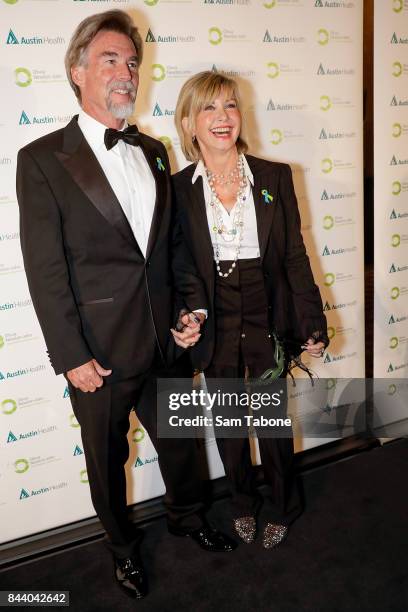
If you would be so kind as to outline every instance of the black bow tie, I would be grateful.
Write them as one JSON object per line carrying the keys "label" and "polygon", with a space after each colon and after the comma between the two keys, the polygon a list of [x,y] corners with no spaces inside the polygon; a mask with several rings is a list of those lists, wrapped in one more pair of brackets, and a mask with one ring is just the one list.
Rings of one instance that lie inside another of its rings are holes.
{"label": "black bow tie", "polygon": [[136,125],[132,125],[123,130],[124,131],[119,131],[115,129],[109,128],[105,130],[104,141],[107,150],[109,150],[115,146],[119,140],[123,140],[126,143],[135,146],[140,146],[141,140],[140,133]]}

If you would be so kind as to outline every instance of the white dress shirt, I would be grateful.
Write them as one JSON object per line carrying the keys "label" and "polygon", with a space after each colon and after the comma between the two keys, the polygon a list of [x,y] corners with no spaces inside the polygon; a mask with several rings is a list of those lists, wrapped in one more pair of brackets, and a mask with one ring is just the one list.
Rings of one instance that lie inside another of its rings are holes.
{"label": "white dress shirt", "polygon": [[[130,145],[120,140],[113,148],[108,151],[104,143],[105,126],[81,110],[79,114],[78,124],[86,139],[102,168],[127,218],[137,242],[143,254],[146,255],[147,246],[154,210],[156,198],[156,186],[154,178],[141,147]],[[125,121],[123,129],[128,126]]]}
{"label": "white dress shirt", "polygon": [[[256,215],[252,188],[254,183],[253,176],[246,159],[243,155],[244,163],[244,173],[247,179],[247,183],[245,195],[246,197],[242,204],[243,216],[243,232],[240,250],[239,259],[250,259],[259,257],[260,255]],[[224,241],[222,235],[216,234],[213,230],[214,225],[217,225],[214,215],[213,207],[210,206],[211,198],[211,190],[203,161],[199,160],[192,178],[193,185],[200,175],[203,180],[204,195],[208,225],[214,252],[218,246],[219,258],[222,261],[235,259],[239,236],[238,232],[235,236],[233,240]],[[228,230],[233,229],[233,225],[234,211],[237,204],[236,203],[229,214],[223,206],[220,207],[223,223]]]}

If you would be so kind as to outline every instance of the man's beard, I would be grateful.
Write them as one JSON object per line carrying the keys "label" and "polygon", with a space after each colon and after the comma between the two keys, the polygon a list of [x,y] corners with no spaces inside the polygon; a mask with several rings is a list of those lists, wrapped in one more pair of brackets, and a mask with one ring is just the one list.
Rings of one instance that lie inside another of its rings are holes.
{"label": "man's beard", "polygon": [[[133,113],[137,90],[136,89],[132,82],[115,82],[111,84],[107,93],[106,102],[108,111],[117,119],[125,119]],[[128,103],[122,104],[114,103],[111,98],[111,93],[116,89],[128,90],[131,99]]]}

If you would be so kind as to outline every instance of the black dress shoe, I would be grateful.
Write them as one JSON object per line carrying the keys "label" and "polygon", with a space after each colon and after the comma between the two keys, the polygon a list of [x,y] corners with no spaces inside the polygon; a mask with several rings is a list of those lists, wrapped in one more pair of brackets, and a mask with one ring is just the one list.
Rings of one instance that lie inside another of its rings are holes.
{"label": "black dress shoe", "polygon": [[140,599],[144,597],[148,594],[148,590],[147,577],[140,561],[137,557],[133,556],[133,557],[122,559],[115,559],[116,574],[116,578],[123,591],[129,596],[136,599]]}
{"label": "black dress shoe", "polygon": [[237,547],[237,543],[226,535],[219,531],[208,526],[204,526],[198,529],[186,533],[173,528],[169,525],[168,529],[171,534],[182,537],[190,537],[198,543],[198,544],[203,550],[215,552],[231,552]]}

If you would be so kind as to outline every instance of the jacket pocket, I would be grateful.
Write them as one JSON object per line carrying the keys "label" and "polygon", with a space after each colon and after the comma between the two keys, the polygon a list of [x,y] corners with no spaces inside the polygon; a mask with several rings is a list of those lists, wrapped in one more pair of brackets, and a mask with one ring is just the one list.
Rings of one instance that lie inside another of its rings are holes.
{"label": "jacket pocket", "polygon": [[109,297],[109,298],[98,299],[85,301],[78,303],[79,306],[91,305],[105,303],[109,303],[114,301],[114,299],[113,297]]}

